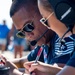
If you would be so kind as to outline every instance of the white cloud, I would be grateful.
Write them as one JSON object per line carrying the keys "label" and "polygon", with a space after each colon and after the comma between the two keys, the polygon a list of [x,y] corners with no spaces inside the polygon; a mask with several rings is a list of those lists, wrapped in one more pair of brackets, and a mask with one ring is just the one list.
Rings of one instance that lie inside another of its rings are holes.
{"label": "white cloud", "polygon": [[12,21],[10,17],[9,12],[12,1],[13,0],[0,0],[0,22],[1,24],[3,19],[5,19],[7,22],[8,27],[11,28]]}

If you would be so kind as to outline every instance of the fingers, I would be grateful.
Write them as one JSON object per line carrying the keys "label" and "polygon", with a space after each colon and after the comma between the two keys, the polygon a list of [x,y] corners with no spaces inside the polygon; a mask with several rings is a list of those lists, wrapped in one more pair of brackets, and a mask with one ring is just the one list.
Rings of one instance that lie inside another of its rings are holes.
{"label": "fingers", "polygon": [[25,70],[25,73],[28,74],[29,74],[29,72],[26,68]]}
{"label": "fingers", "polygon": [[0,58],[0,62],[4,64],[5,66],[6,62],[6,59],[1,53]]}
{"label": "fingers", "polygon": [[44,69],[43,68],[41,65],[41,62],[38,61],[36,64],[33,60],[32,62],[28,62],[24,63],[24,66],[26,70],[30,73],[32,72],[32,75],[35,74],[36,69],[38,71],[42,70],[41,71]]}
{"label": "fingers", "polygon": [[[35,64],[35,61],[32,61],[32,62],[25,62],[24,65],[26,71],[25,71],[26,73],[30,73],[31,74],[32,71],[32,75],[37,75],[35,74],[35,70],[37,67],[36,67],[37,66],[37,63]],[[34,65],[36,65],[35,67]],[[34,67],[33,66],[34,66]],[[33,67],[33,68],[32,67]]]}
{"label": "fingers", "polygon": [[24,65],[25,69],[29,70],[29,69],[31,66],[32,63],[33,65],[34,61],[31,62],[25,62]]}
{"label": "fingers", "polygon": [[31,72],[35,70],[41,71],[42,72],[46,72],[48,68],[49,69],[48,67],[47,69],[47,64],[43,63],[39,61],[37,62],[39,63],[35,63],[31,64],[31,66],[29,70],[29,72]]}
{"label": "fingers", "polygon": [[37,63],[33,63],[35,64],[32,64],[29,70],[29,72],[31,72],[37,69],[38,71],[39,69],[39,64]]}

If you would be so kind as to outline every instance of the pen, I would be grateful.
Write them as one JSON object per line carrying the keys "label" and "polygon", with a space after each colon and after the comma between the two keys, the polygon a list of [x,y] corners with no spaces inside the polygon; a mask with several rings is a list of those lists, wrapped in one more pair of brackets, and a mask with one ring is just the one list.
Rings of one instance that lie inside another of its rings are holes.
{"label": "pen", "polygon": [[43,50],[43,46],[45,45],[42,45],[39,50],[37,54],[37,56],[34,63],[38,63],[37,62],[39,59]]}
{"label": "pen", "polygon": [[[45,45],[42,45],[39,50],[37,54],[37,56],[34,63],[38,63],[37,62],[39,59],[43,50],[44,46]],[[32,75],[33,72],[31,72],[30,75]]]}

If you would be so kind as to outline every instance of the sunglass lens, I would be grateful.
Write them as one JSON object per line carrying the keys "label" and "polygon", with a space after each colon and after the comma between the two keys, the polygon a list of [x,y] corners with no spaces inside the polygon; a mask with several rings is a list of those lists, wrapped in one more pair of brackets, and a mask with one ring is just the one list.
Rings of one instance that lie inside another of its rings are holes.
{"label": "sunglass lens", "polygon": [[41,23],[48,26],[48,23],[46,19],[44,18],[43,17],[40,21]]}
{"label": "sunglass lens", "polygon": [[24,38],[25,36],[26,35],[21,32],[19,32],[15,35],[17,35],[17,37]]}
{"label": "sunglass lens", "polygon": [[47,19],[44,23],[48,26],[48,24]]}
{"label": "sunglass lens", "polygon": [[30,24],[27,24],[23,29],[23,31],[28,32],[30,32],[34,30],[34,26]]}

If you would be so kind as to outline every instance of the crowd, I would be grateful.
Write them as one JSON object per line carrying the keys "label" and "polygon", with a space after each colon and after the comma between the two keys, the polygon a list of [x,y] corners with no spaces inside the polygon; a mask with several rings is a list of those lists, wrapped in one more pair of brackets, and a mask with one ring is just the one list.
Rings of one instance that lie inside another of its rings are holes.
{"label": "crowd", "polygon": [[[50,0],[13,0],[13,1],[10,8],[10,17],[12,18],[14,25],[18,31],[16,34],[17,36],[21,38],[25,38],[33,45],[35,45],[35,47],[30,53],[28,56],[15,59],[11,61],[1,55],[2,56],[0,57],[5,59],[5,64],[8,68],[9,65],[10,69],[9,74],[12,75],[24,75],[25,73],[29,75],[29,74],[32,75],[74,75],[75,73],[75,54],[75,21],[74,22],[75,14],[74,16],[75,10],[75,6],[73,0],[62,0],[58,1]],[[14,64],[17,64],[22,65],[25,70],[24,72],[19,71],[17,66]],[[64,9],[61,7],[64,6]],[[73,7],[72,5],[73,3]]]}

